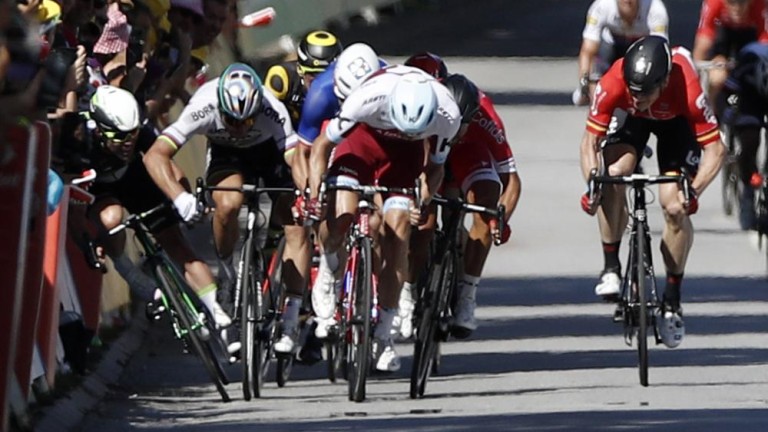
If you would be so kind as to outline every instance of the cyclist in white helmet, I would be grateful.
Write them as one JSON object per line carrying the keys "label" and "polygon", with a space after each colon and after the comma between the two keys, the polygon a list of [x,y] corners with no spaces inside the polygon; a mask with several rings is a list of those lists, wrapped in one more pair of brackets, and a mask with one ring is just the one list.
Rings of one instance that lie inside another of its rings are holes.
{"label": "cyclist in white helmet", "polygon": [[[193,135],[200,134],[208,138],[207,184],[238,188],[245,183],[254,184],[261,178],[268,187],[294,187],[289,166],[283,155],[298,142],[286,108],[270,91],[265,91],[256,72],[248,65],[236,63],[229,66],[220,77],[209,81],[199,88],[181,114],[178,120],[164,130],[145,157],[145,163],[154,180],[172,201],[183,220],[192,220],[200,216],[195,196],[184,189],[171,174],[170,163],[172,157]],[[288,292],[283,311],[282,338],[274,345],[277,352],[292,353],[297,347],[299,310],[309,268],[309,246],[304,228],[294,223],[290,210],[291,196],[281,195],[273,207],[284,227],[286,246],[284,254],[283,276]],[[233,251],[239,237],[238,214],[243,202],[242,193],[217,191],[211,194],[217,208],[213,218],[213,231],[217,253],[221,262],[220,273],[224,270],[229,280],[234,282]]]}
{"label": "cyclist in white helmet", "polygon": [[[310,159],[310,177],[311,199],[317,199],[321,179],[326,172],[331,151],[335,146],[334,157],[327,171],[327,182],[332,183],[412,187],[416,179],[424,173],[423,197],[428,201],[441,182],[449,145],[459,129],[460,113],[449,91],[432,77],[418,69],[406,66],[391,66],[372,76],[347,95],[339,113],[331,120],[326,129],[313,143]],[[395,371],[401,366],[390,335],[393,320],[397,313],[399,294],[408,265],[407,256],[412,215],[418,217],[411,197],[391,195],[383,197],[381,226],[372,226],[372,232],[380,237],[382,266],[379,275],[379,321],[374,333],[374,359],[376,370]],[[327,219],[320,226],[319,237],[323,250],[317,281],[312,291],[313,307],[319,318],[328,319],[334,312],[334,295],[339,271],[343,270],[344,262],[340,257],[344,235],[351,223],[357,207],[357,195],[349,192],[338,192],[329,194]],[[352,67],[343,72],[337,89],[341,92],[354,87],[345,77],[362,75],[362,70]],[[424,167],[425,153],[429,151],[429,163]],[[347,64],[363,67],[362,62],[352,62]]]}

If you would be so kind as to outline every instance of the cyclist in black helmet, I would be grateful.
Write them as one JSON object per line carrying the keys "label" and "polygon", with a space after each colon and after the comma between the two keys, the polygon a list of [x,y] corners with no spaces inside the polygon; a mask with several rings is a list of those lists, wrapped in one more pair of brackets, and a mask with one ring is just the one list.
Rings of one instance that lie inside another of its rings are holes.
{"label": "cyclist in black helmet", "polygon": [[[667,273],[667,282],[663,297],[663,314],[660,329],[662,341],[670,348],[678,347],[684,335],[680,289],[686,262],[693,240],[693,229],[689,216],[698,210],[697,198],[714,179],[722,165],[726,150],[720,139],[718,123],[702,89],[690,53],[681,47],[671,51],[665,38],[649,35],[631,45],[624,58],[614,63],[597,85],[587,121],[586,130],[581,143],[581,168],[586,181],[594,170],[614,175],[629,175],[634,172],[651,133],[657,137],[657,154],[659,173],[678,172],[684,167],[694,177],[691,184],[693,191],[687,206],[677,183],[660,184],[658,198],[663,210],[666,224],[662,237],[661,248]],[[619,295],[621,283],[619,247],[628,219],[624,187],[603,185],[601,199],[592,200],[587,193],[581,197],[582,209],[590,215],[598,214],[605,264],[595,291],[598,296],[609,297]],[[624,110],[625,116],[613,115],[616,109]]]}

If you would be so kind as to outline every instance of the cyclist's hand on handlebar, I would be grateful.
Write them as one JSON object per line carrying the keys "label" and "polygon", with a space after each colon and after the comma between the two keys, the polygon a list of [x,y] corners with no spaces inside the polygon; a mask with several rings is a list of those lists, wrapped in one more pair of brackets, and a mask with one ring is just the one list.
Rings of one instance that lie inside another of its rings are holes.
{"label": "cyclist's hand on handlebar", "polygon": [[173,201],[174,207],[184,222],[194,222],[200,219],[202,215],[201,207],[195,195],[185,191],[178,195]]}
{"label": "cyclist's hand on handlebar", "polygon": [[689,215],[695,214],[698,210],[699,206],[698,202],[698,198],[696,192],[691,188],[689,192],[689,197],[688,202],[684,204],[686,209],[686,213]]}
{"label": "cyclist's hand on handlebar", "polygon": [[417,206],[412,204],[410,208],[410,212],[409,216],[410,220],[410,224],[414,226],[420,226],[426,223],[429,214],[427,205]]}
{"label": "cyclist's hand on handlebar", "polygon": [[506,244],[511,236],[511,229],[508,223],[504,224],[503,231],[500,232],[498,228],[498,224],[496,220],[492,219],[489,225],[491,232],[492,238],[499,240],[495,243],[498,245]]}
{"label": "cyclist's hand on handlebar", "polygon": [[593,216],[597,211],[598,205],[599,207],[600,198],[599,194],[595,193],[590,199],[590,194],[588,190],[581,197],[580,203],[582,210],[591,216]]}
{"label": "cyclist's hand on handlebar", "polygon": [[305,198],[303,194],[298,194],[295,199],[291,209],[292,216],[297,223],[303,224],[306,219],[307,214]]}

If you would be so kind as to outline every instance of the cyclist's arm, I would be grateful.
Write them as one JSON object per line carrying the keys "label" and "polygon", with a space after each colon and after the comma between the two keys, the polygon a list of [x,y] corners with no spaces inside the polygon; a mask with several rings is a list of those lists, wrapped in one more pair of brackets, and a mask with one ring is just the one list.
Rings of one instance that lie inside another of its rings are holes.
{"label": "cyclist's arm", "polygon": [[702,149],[700,162],[697,173],[691,185],[696,193],[700,195],[703,191],[714,179],[720,170],[727,152],[727,149],[720,139],[707,145]]}
{"label": "cyclist's arm", "polygon": [[439,164],[429,159],[425,168],[426,188],[422,186],[422,195],[421,199],[423,204],[428,204],[437,192],[444,178],[444,164]]}
{"label": "cyclist's arm", "polygon": [[308,177],[311,190],[310,193],[310,198],[317,198],[319,193],[320,184],[327,169],[328,163],[332,149],[335,147],[335,143],[322,132],[315,140],[312,145],[309,160],[309,173]]}
{"label": "cyclist's arm", "polygon": [[709,54],[713,46],[714,41],[711,37],[701,34],[697,34],[694,42],[693,53],[693,59],[696,61],[703,61],[708,60]]}
{"label": "cyclist's arm", "polygon": [[172,159],[177,150],[176,144],[164,135],[160,135],[155,141],[143,158],[143,161],[150,176],[167,197],[172,200],[185,191],[181,184],[177,178],[177,170],[181,171],[177,166],[174,170],[174,165]]}
{"label": "cyclist's arm", "polygon": [[288,162],[291,167],[292,176],[297,188],[301,190],[307,185],[309,180],[311,147],[301,142],[299,142],[296,146],[287,152],[291,154],[287,156]]}
{"label": "cyclist's arm", "polygon": [[580,150],[580,157],[582,173],[586,182],[588,181],[592,169],[599,168],[598,165],[599,161],[598,154],[600,150],[599,147],[599,136],[587,130],[584,133],[581,143]]}
{"label": "cyclist's arm", "polygon": [[505,220],[508,221],[512,215],[518,203],[521,191],[521,182],[517,172],[513,172],[511,173],[504,173],[500,174],[500,179],[502,183],[503,191],[499,199],[499,205],[503,205],[505,208]]}
{"label": "cyclist's arm", "polygon": [[582,77],[588,77],[590,73],[594,60],[598,54],[600,42],[588,39],[583,39],[579,53],[578,66],[578,78],[580,81]]}
{"label": "cyclist's arm", "polygon": [[716,20],[717,11],[710,5],[710,1],[705,0],[702,4],[699,23],[695,37],[693,51],[693,60],[700,61],[708,60],[709,55],[714,43]]}

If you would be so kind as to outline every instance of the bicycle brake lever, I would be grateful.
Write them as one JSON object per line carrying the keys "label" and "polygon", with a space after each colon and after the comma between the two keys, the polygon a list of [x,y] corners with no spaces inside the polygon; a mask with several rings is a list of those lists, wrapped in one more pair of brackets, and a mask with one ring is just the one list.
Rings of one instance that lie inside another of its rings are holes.
{"label": "bicycle brake lever", "polygon": [[506,223],[505,216],[505,205],[499,205],[497,209],[497,216],[496,218],[498,230],[498,235],[494,239],[494,244],[497,246],[501,245],[502,241],[502,238],[504,231]]}

